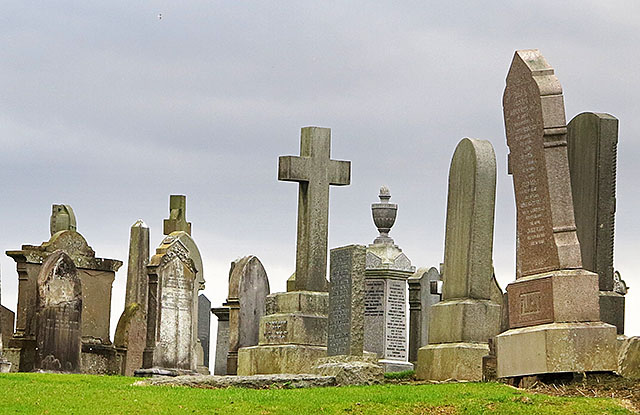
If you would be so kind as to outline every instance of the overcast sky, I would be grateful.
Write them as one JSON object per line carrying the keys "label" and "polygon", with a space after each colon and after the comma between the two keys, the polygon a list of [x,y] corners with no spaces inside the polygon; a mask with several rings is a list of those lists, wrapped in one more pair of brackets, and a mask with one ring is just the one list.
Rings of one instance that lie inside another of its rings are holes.
{"label": "overcast sky", "polygon": [[[250,254],[258,256],[267,270],[273,292],[284,291],[286,278],[294,271],[297,198],[298,184],[277,181],[277,156],[299,153],[300,127],[312,125],[332,127],[332,158],[352,161],[352,185],[331,189],[329,247],[371,243],[377,234],[369,212],[381,185],[387,185],[400,211],[391,235],[416,266],[436,266],[443,258],[448,169],[455,146],[464,136],[490,140],[496,149],[498,173],[494,258],[497,277],[503,289],[514,279],[515,213],[512,179],[506,173],[506,147],[501,101],[506,75],[515,49],[539,48],[556,71],[564,90],[567,120],[584,111],[608,112],[620,119],[617,229],[615,241],[615,266],[631,288],[627,298],[627,334],[640,334],[640,269],[638,250],[639,221],[634,215],[638,206],[640,90],[640,3],[636,1],[437,2],[423,1],[398,2],[326,1],[266,2],[210,1],[4,2],[0,14],[0,168],[2,172],[2,214],[0,218],[0,248],[4,251],[48,240],[51,203],[71,204],[77,214],[78,228],[99,256],[127,261],[129,227],[140,217],[151,227],[152,250],[160,243],[170,194],[187,194],[188,217],[204,260],[207,295],[216,307],[225,300],[229,265],[233,259]],[[3,305],[16,310],[17,276],[12,258],[1,257]],[[113,289],[112,332],[123,308],[126,265],[117,274]]]}

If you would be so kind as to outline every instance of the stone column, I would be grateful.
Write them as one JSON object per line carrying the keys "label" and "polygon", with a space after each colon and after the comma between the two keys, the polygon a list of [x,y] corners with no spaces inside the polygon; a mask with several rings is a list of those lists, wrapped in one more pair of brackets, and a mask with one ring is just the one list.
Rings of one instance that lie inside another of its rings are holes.
{"label": "stone column", "polygon": [[214,369],[214,375],[227,375],[227,356],[229,348],[229,307],[220,307],[218,308],[212,308],[211,312],[215,314],[218,319],[216,342],[216,347]]}
{"label": "stone column", "polygon": [[389,189],[384,186],[380,189],[380,203],[371,204],[374,222],[381,234],[367,248],[366,260],[365,289],[364,350],[376,353],[385,372],[412,370],[414,365],[408,362],[407,325],[407,279],[416,271],[407,257],[388,234],[395,221],[397,205],[389,203],[390,196]]}

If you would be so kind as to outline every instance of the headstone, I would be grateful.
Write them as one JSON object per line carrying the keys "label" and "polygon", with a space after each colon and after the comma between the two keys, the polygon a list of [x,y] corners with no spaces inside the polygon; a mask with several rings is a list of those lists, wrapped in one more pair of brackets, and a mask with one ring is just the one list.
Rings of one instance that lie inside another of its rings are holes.
{"label": "headstone", "polygon": [[222,376],[227,374],[227,356],[229,349],[229,307],[221,307],[219,308],[212,308],[211,311],[215,314],[218,319],[216,342],[216,347],[214,369],[214,375],[218,375]]}
{"label": "headstone", "polygon": [[48,257],[43,264],[38,277],[37,306],[37,332],[36,336],[37,350],[36,367],[43,370],[75,373],[81,370],[81,325],[83,301],[82,296],[82,284],[73,261],[64,251],[58,250]]}
{"label": "headstone", "polygon": [[[195,242],[187,231],[177,230],[166,236],[147,266],[148,277],[147,342],[143,357],[143,370],[135,371],[136,375],[143,375],[167,371],[172,374],[194,372],[197,368],[196,348],[198,341],[198,291],[204,289],[204,281],[201,255]],[[174,204],[170,204],[172,221],[175,216],[184,218],[185,212],[180,215],[173,215]],[[182,200],[172,195],[171,201]]]}
{"label": "headstone", "polygon": [[7,255],[15,260],[18,274],[18,302],[14,336],[4,343],[10,360],[16,364],[16,369],[20,371],[32,371],[36,366],[36,314],[37,310],[36,297],[38,276],[44,260],[57,250],[62,250],[73,260],[82,284],[82,332],[83,355],[81,372],[93,374],[118,374],[118,366],[116,360],[116,351],[110,338],[110,319],[112,286],[116,272],[123,263],[119,260],[99,258],[84,238],[76,229],[76,220],[72,208],[67,205],[53,205],[51,223],[52,238],[38,246],[23,245],[21,250],[7,251]]}
{"label": "headstone", "polygon": [[[12,316],[10,326],[6,320],[8,320],[8,315],[7,311],[11,311],[1,305],[2,298],[1,291],[2,293],[1,284],[1,277],[0,279],[0,373],[6,373],[10,371],[11,367],[11,363],[3,357],[3,336],[6,337],[10,336],[13,332],[13,316]],[[12,311],[10,315],[13,315]]]}
{"label": "headstone", "polygon": [[407,257],[388,235],[395,221],[398,205],[389,203],[390,193],[388,187],[382,186],[379,193],[380,203],[372,203],[373,219],[380,235],[367,247],[365,281],[364,310],[364,350],[376,353],[385,372],[412,370],[414,365],[408,362],[407,323],[407,279],[416,271]]}
{"label": "headstone", "polygon": [[575,116],[567,126],[567,148],[576,225],[584,269],[599,274],[599,290],[600,320],[616,326],[618,334],[624,334],[624,295],[614,291],[614,273],[613,254],[616,201],[616,175],[618,132],[618,119],[608,114],[588,112]]}
{"label": "headstone", "polygon": [[[509,148],[509,170],[513,177],[517,211],[516,280],[507,287],[509,306],[509,330],[496,337],[497,370],[498,378],[561,372],[611,371],[616,368],[615,350],[616,330],[613,326],[600,322],[598,275],[582,268],[582,256],[575,223],[570,174],[567,152],[567,135],[562,88],[552,68],[538,50],[520,50],[515,53],[507,78],[503,101],[506,135]],[[522,350],[532,351],[523,357]]]}
{"label": "headstone", "polygon": [[482,381],[482,358],[489,353],[488,340],[500,332],[502,291],[497,286],[493,273],[492,261],[496,178],[496,163],[494,149],[489,141],[465,138],[459,142],[452,159],[449,174],[442,295],[442,301],[432,306],[429,325],[429,344],[419,349],[416,378],[440,381],[450,379],[476,381]]}
{"label": "headstone", "polygon": [[332,249],[330,255],[330,278],[327,356],[343,355],[362,356],[363,352],[364,317],[364,285],[366,262],[366,247],[361,245],[352,245],[344,247]]}
{"label": "headstone", "polygon": [[198,296],[198,338],[203,350],[203,358],[202,362],[199,362],[199,366],[203,366],[202,371],[208,371],[209,365],[210,334],[210,325],[211,303],[203,293]]}
{"label": "headstone", "polygon": [[232,375],[237,374],[238,358],[238,350],[243,347],[257,346],[259,339],[260,319],[265,315],[266,305],[266,298],[270,291],[269,283],[265,269],[259,259],[254,256],[247,256],[232,262],[229,273],[229,288],[228,297],[224,306],[229,308],[229,342],[227,358],[227,374]]}
{"label": "headstone", "polygon": [[147,296],[148,292],[147,267],[149,260],[149,228],[142,220],[138,220],[132,226],[130,230],[129,255],[127,273],[127,284],[125,298],[125,308],[119,320],[116,330],[114,342],[120,357],[120,375],[132,376],[135,370],[142,368],[144,350],[146,346],[147,318]]}
{"label": "headstone", "polygon": [[299,182],[296,265],[295,278],[290,285],[295,285],[295,291],[287,284],[288,292],[272,294],[267,297],[266,314],[260,321],[259,345],[238,349],[238,375],[281,373],[308,373],[316,359],[326,356],[327,330],[328,284],[326,278],[329,195],[330,185],[348,185],[350,181],[350,162],[330,159],[331,130],[327,128],[306,127],[301,130],[300,156],[282,156],[279,160],[278,180]]}
{"label": "headstone", "polygon": [[419,348],[428,344],[429,319],[431,312],[431,307],[436,304],[441,300],[441,286],[442,282],[439,270],[433,267],[429,268],[419,268],[412,276],[408,278],[409,292],[409,361],[415,364]]}

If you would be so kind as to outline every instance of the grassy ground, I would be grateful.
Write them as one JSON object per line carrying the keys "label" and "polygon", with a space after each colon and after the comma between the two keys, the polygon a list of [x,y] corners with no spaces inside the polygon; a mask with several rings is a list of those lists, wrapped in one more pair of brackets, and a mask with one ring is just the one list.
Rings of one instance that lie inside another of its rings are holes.
{"label": "grassy ground", "polygon": [[262,390],[232,389],[220,390],[168,387],[132,386],[134,378],[72,375],[35,374],[0,374],[0,414],[160,414],[257,414],[261,415],[290,414],[475,414],[488,413],[511,414],[630,414],[614,400],[579,397],[567,398],[528,393],[501,384],[487,383],[437,384],[433,385],[387,385],[360,387],[323,388],[299,390],[270,389]]}

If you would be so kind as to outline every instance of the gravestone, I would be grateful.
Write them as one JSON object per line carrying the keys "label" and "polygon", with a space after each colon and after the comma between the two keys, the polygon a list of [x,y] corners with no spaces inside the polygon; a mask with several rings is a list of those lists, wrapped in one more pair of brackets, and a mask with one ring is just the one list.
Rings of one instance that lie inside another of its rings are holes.
{"label": "gravestone", "polygon": [[127,282],[125,298],[125,308],[118,322],[114,339],[114,344],[118,352],[121,362],[120,375],[132,376],[135,370],[142,368],[144,350],[146,346],[147,316],[147,296],[148,292],[147,267],[149,260],[149,228],[142,220],[138,220],[132,226],[130,230],[129,255],[127,273]]}
{"label": "gravestone", "polygon": [[516,281],[508,285],[509,330],[496,337],[497,377],[508,377],[563,372],[611,371],[616,369],[616,328],[600,321],[598,275],[582,268],[582,255],[575,223],[570,174],[567,152],[567,135],[562,88],[552,68],[538,50],[520,50],[515,53],[507,78],[503,101],[506,135],[509,148],[509,170],[513,177],[517,212]]}
{"label": "gravestone", "polygon": [[36,339],[37,349],[36,368],[48,371],[52,371],[76,373],[81,371],[81,325],[83,301],[82,296],[82,284],[73,261],[67,254],[58,249],[44,261],[38,277]]}
{"label": "gravestone", "polygon": [[297,238],[295,281],[295,291],[273,294],[267,297],[266,314],[260,321],[259,346],[240,348],[238,358],[238,375],[281,373],[307,373],[317,358],[326,356],[327,334],[327,311],[328,301],[326,273],[328,225],[329,191],[330,185],[348,185],[350,181],[350,162],[330,159],[331,129],[305,126],[301,132],[300,156],[280,156],[279,161],[278,180],[299,182]]}
{"label": "gravestone", "polygon": [[[11,318],[11,323],[8,325],[9,313],[6,312],[10,311],[1,305],[2,298],[1,279],[0,277],[0,373],[5,373],[10,371],[11,367],[11,363],[7,360],[3,358],[3,335],[5,338],[9,336],[13,333],[13,318]],[[13,313],[11,312],[11,316]]]}
{"label": "gravestone", "polygon": [[416,374],[416,378],[440,381],[450,379],[476,381],[482,380],[482,357],[489,353],[488,339],[500,333],[502,294],[494,280],[492,262],[496,180],[496,162],[493,147],[489,141],[465,138],[457,146],[452,159],[449,174],[442,295],[442,301],[432,306],[429,325],[429,344],[419,349]]}
{"label": "gravestone", "polygon": [[203,293],[198,296],[198,341],[202,348],[202,360],[198,362],[198,373],[209,375],[210,330],[210,325],[211,303]]}
{"label": "gravestone", "polygon": [[260,319],[265,315],[266,307],[266,298],[270,291],[269,284],[266,272],[260,260],[254,256],[246,256],[231,263],[229,274],[229,288],[228,297],[224,306],[229,308],[229,342],[227,358],[227,374],[236,376],[238,363],[238,349],[245,347],[256,346],[259,341],[259,335]]}
{"label": "gravestone", "polygon": [[344,247],[332,249],[330,253],[330,278],[327,356],[343,355],[362,356],[363,352],[364,310],[364,283],[366,263],[366,247],[359,245],[352,245]]}
{"label": "gravestone", "polygon": [[115,374],[119,371],[116,356],[116,351],[110,338],[110,320],[112,285],[116,272],[123,263],[119,260],[99,258],[81,234],[77,230],[75,215],[69,205],[53,205],[50,223],[51,238],[39,246],[23,245],[21,250],[7,251],[7,255],[15,260],[18,277],[18,303],[16,312],[15,333],[5,344],[7,351],[7,359],[13,363],[15,370],[26,372],[34,370],[36,363],[36,305],[37,279],[43,263],[55,250],[62,250],[73,260],[82,284],[82,349],[81,372],[92,374]]}
{"label": "gravestone", "polygon": [[174,213],[176,200],[183,201],[184,196],[171,195],[169,227],[165,219],[165,232],[172,231],[164,239],[150,260],[147,269],[148,275],[147,340],[143,358],[143,370],[134,371],[136,375],[190,373],[197,369],[198,319],[198,291],[204,289],[204,281],[201,255],[195,242],[187,231],[191,232],[191,225],[182,220],[186,215],[184,211],[179,214]]}
{"label": "gravestone", "polygon": [[383,367],[385,372],[412,370],[414,365],[408,362],[407,325],[407,279],[416,271],[407,257],[388,234],[394,224],[397,212],[397,204],[389,204],[390,194],[389,189],[382,185],[379,196],[380,203],[372,203],[372,212],[374,223],[378,229],[380,235],[367,247],[365,281],[364,310],[364,349],[377,355],[379,359],[378,363]]}
{"label": "gravestone", "polygon": [[624,334],[624,320],[625,300],[624,293],[617,292],[614,288],[614,273],[613,254],[616,201],[616,175],[618,132],[618,119],[608,114],[588,112],[576,115],[567,126],[567,148],[576,225],[584,269],[599,274],[599,293],[600,320],[616,326],[618,334]]}
{"label": "gravestone", "polygon": [[218,375],[222,376],[227,374],[227,356],[229,348],[229,307],[220,307],[218,308],[212,308],[211,312],[215,314],[218,319],[216,342],[216,347],[214,367],[214,375]]}
{"label": "gravestone", "polygon": [[419,268],[412,276],[408,278],[409,292],[409,361],[415,364],[417,360],[418,349],[428,343],[429,320],[431,313],[431,307],[436,304],[441,300],[441,287],[442,282],[440,273],[435,267],[428,268],[424,268]]}
{"label": "gravestone", "polygon": [[186,196],[182,195],[170,195],[170,213],[169,218],[163,221],[163,231],[164,235],[168,235],[175,231],[183,231],[191,235],[191,223],[186,221]]}

